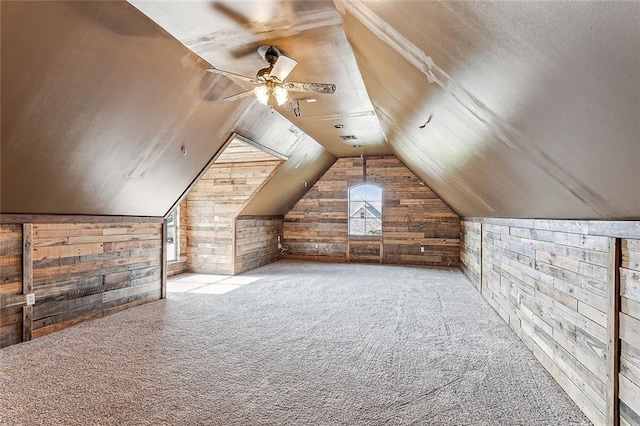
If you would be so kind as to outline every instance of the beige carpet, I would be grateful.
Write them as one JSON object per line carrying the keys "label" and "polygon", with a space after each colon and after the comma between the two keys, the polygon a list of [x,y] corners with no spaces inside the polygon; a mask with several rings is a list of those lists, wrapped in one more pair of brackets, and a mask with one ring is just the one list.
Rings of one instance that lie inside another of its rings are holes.
{"label": "beige carpet", "polygon": [[[372,265],[303,263],[280,261],[241,276],[234,281],[215,280],[200,283],[187,280],[164,300],[138,307],[25,343],[0,350],[0,425],[338,425],[581,425],[589,422],[458,270]],[[228,286],[224,291],[202,290],[217,283]]]}

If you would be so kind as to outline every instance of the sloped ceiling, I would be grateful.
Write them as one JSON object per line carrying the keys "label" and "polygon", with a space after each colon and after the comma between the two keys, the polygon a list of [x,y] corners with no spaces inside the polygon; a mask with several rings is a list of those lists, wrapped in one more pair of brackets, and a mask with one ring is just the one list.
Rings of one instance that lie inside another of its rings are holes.
{"label": "sloped ceiling", "polygon": [[[163,216],[235,131],[265,145],[273,145],[289,156],[300,146],[309,162],[308,170],[288,174],[289,184],[303,187],[304,181],[317,179],[308,175],[320,175],[335,161],[334,157],[280,115],[249,100],[232,104],[222,101],[222,94],[242,89],[227,78],[204,72],[208,65],[127,2],[3,2],[1,6],[1,71],[0,212],[5,213]],[[291,203],[285,198],[281,204],[270,204],[270,208],[286,212]]]}
{"label": "sloped ceiling", "polygon": [[[640,219],[640,2],[522,2],[352,1],[134,2],[2,2],[2,116],[0,212],[7,213],[43,213],[163,215],[234,131],[290,157],[242,214],[283,214],[339,156],[395,154],[459,213],[466,216],[625,219]],[[261,44],[274,44],[300,63],[289,79],[337,84],[335,95],[318,95],[314,104],[301,99],[301,118],[282,108],[272,112],[249,98],[231,104],[221,98],[247,89],[238,83],[203,71],[210,65],[250,76],[265,65],[254,50]],[[355,134],[357,141],[341,141],[339,135]]]}
{"label": "sloped ceiling", "polygon": [[364,80],[385,132],[396,154],[463,216],[483,216],[561,218],[640,218],[640,26],[640,2],[408,2],[346,1],[337,3],[343,14],[345,30],[354,49]]}

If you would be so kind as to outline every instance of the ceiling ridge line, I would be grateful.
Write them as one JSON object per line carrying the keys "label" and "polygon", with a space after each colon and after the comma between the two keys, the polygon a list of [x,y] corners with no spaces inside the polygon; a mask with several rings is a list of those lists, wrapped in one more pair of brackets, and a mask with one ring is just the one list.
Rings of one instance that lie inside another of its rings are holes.
{"label": "ceiling ridge line", "polygon": [[[432,58],[406,38],[372,11],[360,0],[348,0],[334,2],[339,12],[344,14],[348,11],[378,38],[387,44],[416,68],[425,74],[430,84],[435,83],[448,93],[475,117],[489,128],[499,140],[509,147],[520,152],[554,180],[567,188],[568,192],[585,205],[592,209],[596,214],[604,215],[611,207],[603,197],[556,161],[529,142],[529,138],[521,132],[502,120],[500,116],[470,92],[464,88],[434,62]],[[434,70],[444,78],[440,79],[434,74]]]}

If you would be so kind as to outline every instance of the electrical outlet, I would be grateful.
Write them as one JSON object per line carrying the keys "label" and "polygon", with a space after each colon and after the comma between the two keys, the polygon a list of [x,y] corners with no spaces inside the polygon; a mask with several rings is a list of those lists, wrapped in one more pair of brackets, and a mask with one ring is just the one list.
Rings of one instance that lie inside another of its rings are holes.
{"label": "electrical outlet", "polygon": [[425,246],[421,246],[420,248],[420,252],[423,253],[425,252],[424,247]]}
{"label": "electrical outlet", "polygon": [[320,246],[316,243],[314,246],[315,249],[318,249],[319,247]]}
{"label": "electrical outlet", "polygon": [[26,303],[28,306],[36,304],[35,303],[35,293],[29,293],[27,294],[26,295]]}
{"label": "electrical outlet", "polygon": [[214,216],[214,222],[218,222],[219,220],[219,216]]}

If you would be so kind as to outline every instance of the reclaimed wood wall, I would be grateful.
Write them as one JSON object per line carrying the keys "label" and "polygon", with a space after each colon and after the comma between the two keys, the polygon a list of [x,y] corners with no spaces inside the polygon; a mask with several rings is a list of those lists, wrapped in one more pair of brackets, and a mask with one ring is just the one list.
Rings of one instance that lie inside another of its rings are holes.
{"label": "reclaimed wood wall", "polygon": [[383,196],[383,225],[382,236],[348,236],[348,188],[363,183],[363,158],[340,158],[294,207],[284,216],[284,237],[291,249],[287,258],[343,262],[348,261],[379,262],[394,264],[410,264],[448,266],[458,266],[460,253],[460,228],[458,216],[394,156],[366,158],[366,181],[382,188]]}
{"label": "reclaimed wood wall", "polygon": [[622,252],[620,274],[621,313],[620,318],[620,337],[621,343],[620,356],[619,390],[621,425],[640,426],[640,239],[622,239]]}
{"label": "reclaimed wood wall", "polygon": [[235,232],[235,219],[243,207],[268,179],[282,162],[281,160],[270,160],[245,163],[215,163],[211,166],[186,197],[186,239],[187,269],[191,272],[233,274],[234,268]]}
{"label": "reclaimed wood wall", "polygon": [[[618,424],[640,425],[638,413],[640,409],[640,331],[640,267],[639,244],[640,222],[614,222],[506,219],[462,220],[463,242],[462,269],[477,288],[478,270],[481,282],[479,289],[486,300],[510,326],[549,372],[595,425]],[[634,239],[621,239],[626,233]],[[618,390],[621,409],[618,413]],[[622,309],[618,313],[618,300]],[[479,241],[482,249],[476,249]]]}
{"label": "reclaimed wood wall", "polygon": [[24,296],[23,295],[22,274],[23,228],[21,224],[14,224],[6,225],[2,224],[0,228],[0,347],[11,345],[22,341]]}
{"label": "reclaimed wood wall", "polygon": [[[162,225],[158,220],[148,221],[130,220],[112,221],[107,217],[100,217],[97,223],[65,221],[53,223],[4,224],[0,225],[0,293],[0,312],[1,316],[0,343],[4,346],[57,331],[83,321],[99,317],[160,298],[162,285]],[[25,296],[33,292],[36,304],[30,305]],[[27,230],[31,240],[26,245],[23,229]]]}
{"label": "reclaimed wood wall", "polygon": [[475,287],[480,291],[481,289],[481,240],[480,236],[482,224],[478,222],[461,221],[461,235],[460,258],[460,267]]}
{"label": "reclaimed wood wall", "polygon": [[238,217],[235,225],[236,239],[235,262],[234,274],[245,272],[273,262],[281,258],[282,256],[278,247],[278,236],[282,236],[283,217]]}

